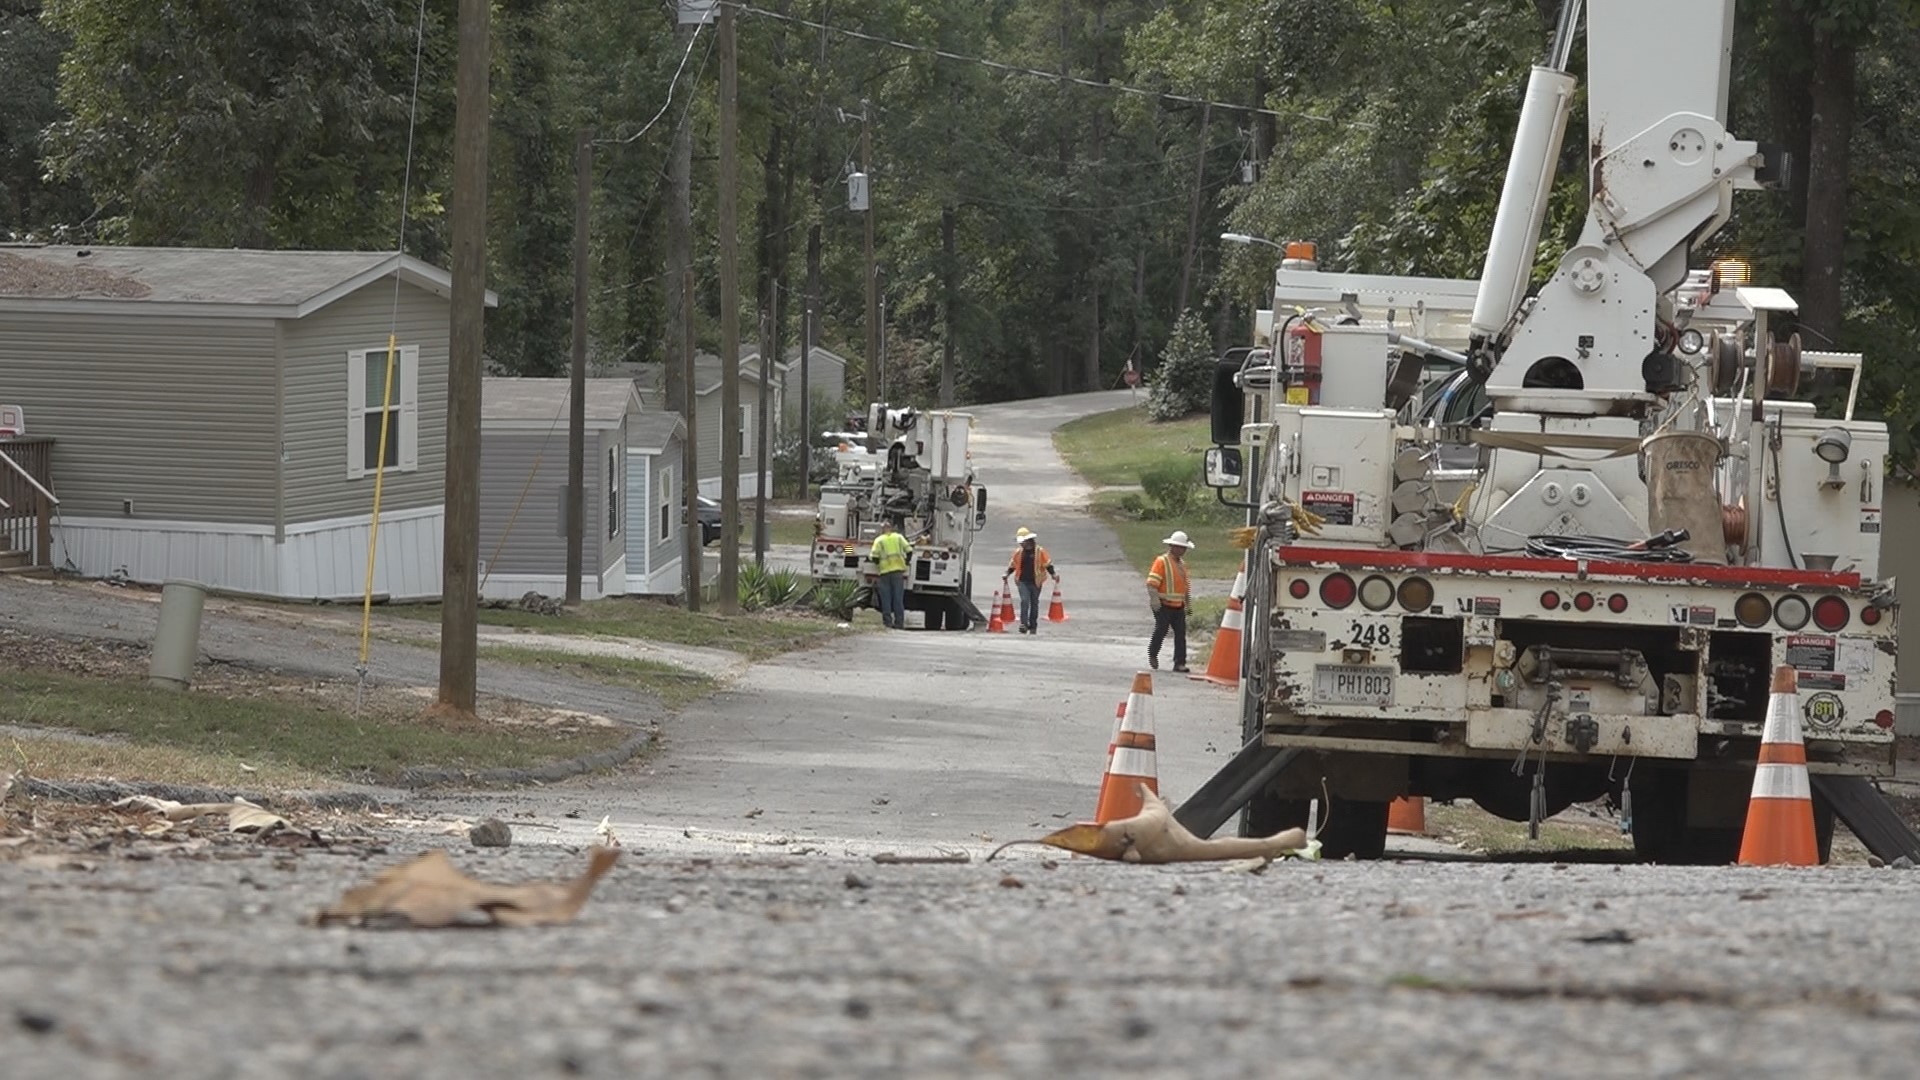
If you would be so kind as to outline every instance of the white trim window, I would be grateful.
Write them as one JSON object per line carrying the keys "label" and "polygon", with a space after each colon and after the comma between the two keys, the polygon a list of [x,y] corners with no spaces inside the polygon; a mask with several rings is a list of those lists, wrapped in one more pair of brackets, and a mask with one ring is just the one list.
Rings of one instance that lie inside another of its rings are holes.
{"label": "white trim window", "polygon": [[619,449],[609,448],[607,470],[607,491],[608,529],[607,536],[610,541],[619,535],[620,516],[622,511],[620,497],[622,468],[619,459]]}
{"label": "white trim window", "polygon": [[658,520],[658,540],[665,541],[671,539],[673,534],[672,528],[675,515],[673,511],[675,495],[674,472],[672,465],[662,465],[657,475],[657,496],[656,501]]}
{"label": "white trim window", "polygon": [[346,441],[347,479],[358,479],[374,474],[378,459],[384,403],[388,403],[385,471],[410,472],[418,469],[418,416],[419,346],[407,345],[394,349],[391,396],[386,385],[389,350],[384,346],[348,351],[346,355],[347,378]]}
{"label": "white trim window", "polygon": [[741,454],[742,459],[752,459],[756,451],[754,447],[753,405],[743,404],[739,406],[739,427]]}

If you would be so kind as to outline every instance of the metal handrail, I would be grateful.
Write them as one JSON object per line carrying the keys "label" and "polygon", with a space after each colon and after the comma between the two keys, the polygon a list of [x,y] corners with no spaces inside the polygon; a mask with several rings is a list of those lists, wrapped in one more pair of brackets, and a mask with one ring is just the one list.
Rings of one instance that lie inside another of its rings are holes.
{"label": "metal handrail", "polygon": [[0,459],[54,506],[59,506],[59,500],[16,461],[4,451],[0,451]]}

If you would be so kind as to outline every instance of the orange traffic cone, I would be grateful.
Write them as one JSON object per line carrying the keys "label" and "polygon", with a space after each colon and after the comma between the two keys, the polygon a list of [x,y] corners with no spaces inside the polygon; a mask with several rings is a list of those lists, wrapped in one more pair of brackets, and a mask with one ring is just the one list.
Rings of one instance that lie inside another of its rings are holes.
{"label": "orange traffic cone", "polygon": [[1015,624],[1018,620],[1011,597],[1011,590],[1002,595],[999,611],[999,616],[1004,626]]}
{"label": "orange traffic cone", "polygon": [[1067,621],[1069,617],[1064,610],[1062,594],[1057,580],[1053,588],[1049,610],[1047,616],[1048,621],[1057,623]]}
{"label": "orange traffic cone", "polygon": [[1137,672],[1100,790],[1094,823],[1101,824],[1139,814],[1144,804],[1137,785],[1143,784],[1158,795],[1155,735],[1152,714],[1152,678],[1150,672]]}
{"label": "orange traffic cone", "polygon": [[1110,766],[1113,754],[1118,745],[1123,722],[1126,714],[1126,707],[1127,703],[1124,699],[1117,704],[1115,716],[1115,720],[1106,754],[1106,763],[1103,767]]}
{"label": "orange traffic cone", "polygon": [[1388,832],[1398,834],[1420,835],[1425,833],[1424,797],[1410,796],[1393,800],[1389,805]]}
{"label": "orange traffic cone", "polygon": [[1188,676],[1193,679],[1233,687],[1239,684],[1244,620],[1242,601],[1246,585],[1246,562],[1243,556],[1243,563],[1229,596],[1220,627],[1214,639],[1205,671]]}
{"label": "orange traffic cone", "polygon": [[1781,665],[1774,673],[1762,741],[1738,860],[1739,866],[1776,865],[1813,866],[1819,863],[1810,785],[1797,696],[1797,673],[1792,666]]}
{"label": "orange traffic cone", "polygon": [[1002,616],[1002,593],[996,588],[990,610],[990,616],[987,630],[991,633],[1006,633],[1005,622]]}

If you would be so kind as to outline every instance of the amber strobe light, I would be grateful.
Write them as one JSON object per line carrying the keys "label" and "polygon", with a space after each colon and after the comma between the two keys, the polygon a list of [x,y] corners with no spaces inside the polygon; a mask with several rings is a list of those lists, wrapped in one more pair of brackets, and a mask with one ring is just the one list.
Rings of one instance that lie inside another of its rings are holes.
{"label": "amber strobe light", "polygon": [[1749,629],[1754,629],[1764,626],[1772,615],[1772,605],[1765,595],[1757,593],[1749,593],[1741,596],[1734,605],[1734,614],[1740,625]]}
{"label": "amber strobe light", "polygon": [[1399,587],[1398,596],[1401,606],[1410,612],[1422,612],[1428,610],[1434,602],[1434,590],[1432,585],[1423,578],[1412,577],[1404,580]]}

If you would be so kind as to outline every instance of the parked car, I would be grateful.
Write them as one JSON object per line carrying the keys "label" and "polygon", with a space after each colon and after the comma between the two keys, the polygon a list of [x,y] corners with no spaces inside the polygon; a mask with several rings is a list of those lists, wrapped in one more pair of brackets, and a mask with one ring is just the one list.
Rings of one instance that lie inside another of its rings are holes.
{"label": "parked car", "polygon": [[717,501],[699,494],[696,498],[696,511],[700,529],[702,547],[709,546],[720,538],[722,527],[722,509]]}

